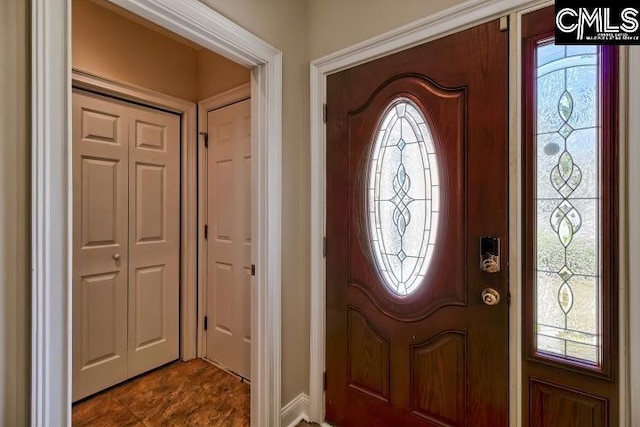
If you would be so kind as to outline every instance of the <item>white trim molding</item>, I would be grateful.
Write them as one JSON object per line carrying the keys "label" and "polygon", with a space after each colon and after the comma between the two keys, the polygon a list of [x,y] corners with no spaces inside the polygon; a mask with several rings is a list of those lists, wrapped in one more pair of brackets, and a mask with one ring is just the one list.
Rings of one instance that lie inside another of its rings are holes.
{"label": "white trim molding", "polygon": [[[205,138],[200,137],[198,147],[199,153],[198,160],[199,164],[198,173],[198,204],[199,208],[198,219],[198,263],[199,267],[198,276],[198,314],[197,318],[198,326],[197,344],[198,349],[197,356],[203,358],[206,352],[206,335],[204,331],[204,320],[208,296],[207,291],[207,262],[208,256],[207,241],[204,234],[204,227],[207,221],[207,200],[208,182],[207,157],[205,147]],[[198,102],[198,132],[200,136],[208,132],[208,121],[207,116],[208,112],[247,99],[251,98],[251,84],[247,83]],[[255,213],[251,212],[252,218]],[[256,222],[253,218],[252,224]]]}
{"label": "white trim molding", "polygon": [[[70,128],[71,54],[70,1],[32,0],[32,23],[32,293],[31,426],[53,425],[62,426],[70,425],[71,417],[71,303],[71,214]],[[251,92],[256,94],[252,99],[252,147],[254,155],[252,208],[255,213],[253,223],[254,237],[253,258],[257,268],[253,286],[252,304],[255,309],[252,316],[252,369],[251,417],[253,426],[279,426],[281,404],[281,223],[282,57],[281,52],[233,22],[196,0],[110,0],[111,2],[225,57],[252,69]]]}
{"label": "white trim molding", "polygon": [[287,427],[295,427],[302,421],[308,421],[309,419],[308,415],[309,405],[309,397],[305,393],[301,393],[282,408],[281,415],[281,425]]}
{"label": "white trim molding", "polygon": [[180,357],[184,362],[196,358],[197,316],[197,270],[198,266],[197,253],[197,207],[198,203],[196,191],[197,185],[197,175],[196,104],[144,88],[118,81],[74,68],[72,72],[72,86],[89,91],[170,111],[181,116],[181,205],[180,286]]}
{"label": "white trim molding", "polygon": [[[510,425],[518,425],[521,418],[521,393],[522,389],[521,366],[522,319],[519,311],[521,296],[520,288],[521,240],[521,221],[519,217],[521,170],[519,95],[520,91],[519,44],[520,19],[523,13],[551,4],[548,0],[470,0],[446,10],[372,38],[329,55],[312,61],[310,69],[311,211],[310,370],[310,420],[322,424],[324,417],[323,375],[325,370],[325,316],[326,304],[325,261],[322,250],[325,233],[326,187],[326,134],[323,119],[323,105],[326,101],[326,80],[328,75],[425,43],[505,15],[511,16],[510,54],[510,126],[510,222],[511,260],[518,265],[511,269],[510,288],[513,303],[510,313],[510,401],[515,402],[510,408]],[[631,336],[630,364],[632,379],[631,396],[622,403],[640,400],[640,334],[635,331],[631,334],[621,326],[620,349],[626,349],[627,336]],[[629,182],[640,182],[640,149],[638,144],[629,144]],[[629,85],[629,111],[640,111],[640,81],[631,81]],[[634,260],[640,258],[640,225],[632,223],[629,234],[634,241],[630,253]],[[628,69],[629,76],[640,76],[640,47],[633,47]],[[640,120],[629,120],[629,141],[640,141]],[[629,212],[640,210],[640,193],[629,197]],[[640,263],[631,264],[635,270],[631,270],[629,283],[640,282]],[[631,287],[631,307],[640,307],[640,290]],[[630,311],[630,325],[640,325],[640,310]],[[634,407],[635,414],[631,419],[631,425],[640,424],[640,407]],[[621,308],[624,312],[625,302],[621,300]],[[621,398],[627,392],[621,389]],[[623,365],[620,373],[625,372]]]}

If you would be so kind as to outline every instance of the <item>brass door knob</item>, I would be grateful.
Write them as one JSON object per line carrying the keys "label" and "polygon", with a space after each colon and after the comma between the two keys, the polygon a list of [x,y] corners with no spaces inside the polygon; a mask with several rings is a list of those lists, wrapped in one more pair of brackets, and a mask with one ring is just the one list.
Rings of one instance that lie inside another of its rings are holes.
{"label": "brass door knob", "polygon": [[481,296],[483,302],[487,305],[491,306],[496,305],[499,303],[500,299],[500,295],[495,289],[491,288],[487,288],[482,291]]}

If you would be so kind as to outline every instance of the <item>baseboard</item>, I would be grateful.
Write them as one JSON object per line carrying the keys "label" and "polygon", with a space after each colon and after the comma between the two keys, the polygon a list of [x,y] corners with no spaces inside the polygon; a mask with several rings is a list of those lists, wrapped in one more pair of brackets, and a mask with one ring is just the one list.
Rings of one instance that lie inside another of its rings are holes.
{"label": "baseboard", "polygon": [[284,427],[294,427],[303,420],[308,422],[309,418],[308,414],[309,412],[309,395],[302,393],[293,399],[281,409],[281,425]]}

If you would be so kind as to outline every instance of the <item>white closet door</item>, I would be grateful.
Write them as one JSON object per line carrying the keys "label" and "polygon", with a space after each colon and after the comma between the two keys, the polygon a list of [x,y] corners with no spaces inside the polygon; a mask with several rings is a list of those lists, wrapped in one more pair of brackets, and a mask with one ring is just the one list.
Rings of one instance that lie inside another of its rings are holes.
{"label": "white closet door", "polygon": [[72,364],[73,386],[72,396],[75,401],[121,381],[127,379],[127,298],[128,264],[128,147],[126,107],[119,103],[107,101],[81,92],[73,92],[73,275]]}
{"label": "white closet door", "polygon": [[133,376],[177,359],[179,355],[179,262],[180,240],[180,120],[178,116],[140,107],[130,107],[129,119],[129,301],[128,376]]}
{"label": "white closet door", "polygon": [[178,358],[179,344],[180,164],[180,120],[178,116],[74,90],[73,99],[73,333],[73,401],[77,400]]}
{"label": "white closet door", "polygon": [[207,305],[208,327],[206,334],[206,357],[219,363],[246,378],[250,378],[251,312],[251,168],[250,99],[208,112],[207,123],[209,138],[207,177],[208,202],[207,207],[209,228],[207,262]]}

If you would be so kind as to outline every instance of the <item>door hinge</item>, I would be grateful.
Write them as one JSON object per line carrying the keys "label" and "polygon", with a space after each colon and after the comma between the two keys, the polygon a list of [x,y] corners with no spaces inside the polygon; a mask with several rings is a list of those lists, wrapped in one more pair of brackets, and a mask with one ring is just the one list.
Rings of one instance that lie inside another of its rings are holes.
{"label": "door hinge", "polygon": [[509,27],[509,16],[502,16],[499,21],[499,27],[500,31],[507,31]]}
{"label": "door hinge", "polygon": [[208,239],[208,225],[204,225],[204,238],[207,239]]}
{"label": "door hinge", "polygon": [[255,269],[255,264],[252,264],[251,267],[251,275],[254,276],[255,276],[256,268]]}
{"label": "door hinge", "polygon": [[325,257],[326,259],[327,253],[327,240],[326,236],[324,237],[323,238],[323,245],[322,249],[323,257]]}
{"label": "door hinge", "polygon": [[327,376],[326,372],[327,371],[323,372],[323,391],[326,391],[327,389]]}
{"label": "door hinge", "polygon": [[206,331],[208,328],[208,316],[205,316],[204,319],[204,330]]}
{"label": "door hinge", "polygon": [[202,135],[204,139],[204,144],[205,148],[208,148],[208,133],[206,132],[200,132],[200,135]]}
{"label": "door hinge", "polygon": [[323,123],[327,123],[327,105],[325,102],[323,105]]}

